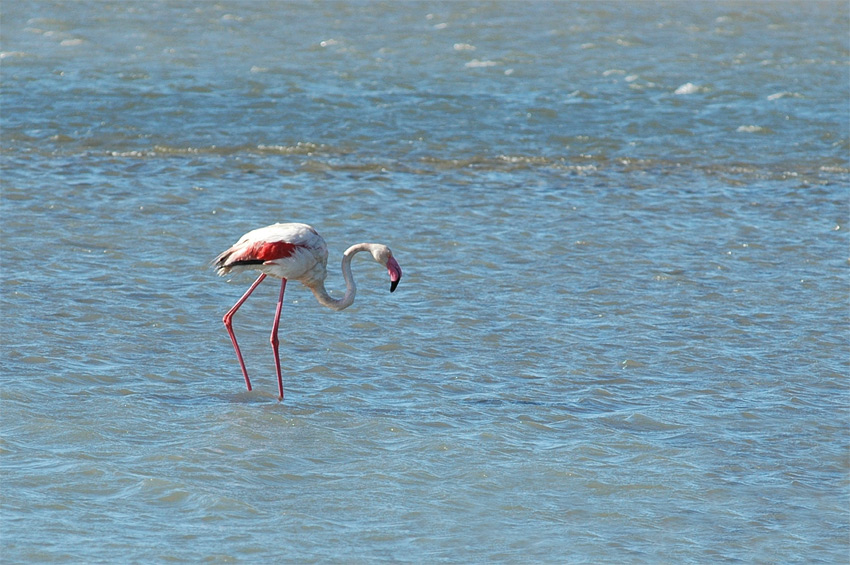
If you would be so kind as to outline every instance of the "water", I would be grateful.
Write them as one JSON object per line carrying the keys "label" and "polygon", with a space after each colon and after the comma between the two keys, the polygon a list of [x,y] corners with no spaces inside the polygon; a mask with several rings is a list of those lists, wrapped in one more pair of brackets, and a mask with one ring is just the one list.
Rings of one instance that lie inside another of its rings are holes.
{"label": "water", "polygon": [[[848,154],[848,3],[454,3],[86,2],[4,2],[2,34],[2,553],[4,562],[724,562],[846,562],[848,558]],[[220,318],[248,286],[252,277],[216,278],[208,262],[245,232],[279,220],[314,224],[332,248],[329,288],[342,290],[338,256],[351,243],[374,240],[390,244],[406,275],[392,296],[385,271],[359,256],[354,265],[359,291],[356,303],[342,314],[325,310],[297,283],[288,287],[280,334],[287,398],[279,404],[268,337],[278,285],[264,282],[234,320],[256,391],[247,393]]]}

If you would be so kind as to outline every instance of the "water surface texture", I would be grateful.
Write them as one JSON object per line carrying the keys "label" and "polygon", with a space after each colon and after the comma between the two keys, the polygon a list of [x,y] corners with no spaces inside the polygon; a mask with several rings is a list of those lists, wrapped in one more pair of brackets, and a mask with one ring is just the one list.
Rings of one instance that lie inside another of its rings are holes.
{"label": "water surface texture", "polygon": [[[2,76],[2,553],[4,562],[239,562],[847,563],[848,556],[848,256],[850,21],[847,2],[535,2],[35,2],[2,3]],[[216,277],[208,262],[245,232],[278,221],[310,222],[331,246],[329,288],[341,293],[340,256],[353,242],[374,241],[390,244],[405,273],[393,295],[385,271],[361,256],[353,262],[359,297],[344,313],[325,310],[296,282],[287,287],[280,335],[287,399],[278,404],[269,335],[279,285],[265,281],[236,316],[235,325],[255,389],[248,394],[220,317],[249,286],[251,276]]]}

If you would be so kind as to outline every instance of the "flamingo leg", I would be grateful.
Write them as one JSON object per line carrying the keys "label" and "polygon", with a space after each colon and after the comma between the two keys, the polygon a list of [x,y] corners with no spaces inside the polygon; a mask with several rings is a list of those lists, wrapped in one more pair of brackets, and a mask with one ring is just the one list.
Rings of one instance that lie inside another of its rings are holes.
{"label": "flamingo leg", "polygon": [[224,316],[222,320],[227,330],[235,350],[246,384],[248,392],[252,390],[251,385],[243,358],[234,333],[232,327],[232,317],[266,276],[265,274],[261,274],[258,278],[245,293],[236,303]]}
{"label": "flamingo leg", "polygon": [[282,279],[279,298],[276,309],[270,340],[273,350],[277,375],[279,390],[279,401],[283,401],[284,393],[283,388],[279,354],[279,349],[278,330],[284,295],[287,279]]}

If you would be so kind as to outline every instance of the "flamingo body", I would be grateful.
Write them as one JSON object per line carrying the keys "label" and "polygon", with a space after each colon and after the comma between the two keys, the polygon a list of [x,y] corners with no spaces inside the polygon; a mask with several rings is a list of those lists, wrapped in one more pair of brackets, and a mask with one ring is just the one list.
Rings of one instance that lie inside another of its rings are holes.
{"label": "flamingo body", "polygon": [[360,251],[369,251],[373,259],[387,268],[391,281],[390,292],[394,291],[399,283],[402,272],[390,249],[382,244],[362,243],[351,246],[343,253],[342,270],[346,285],[345,296],[337,299],[331,297],[324,286],[328,254],[327,245],[315,229],[308,225],[299,223],[277,223],[245,234],[232,246],[216,257],[213,263],[219,275],[248,270],[258,270],[261,274],[248,290],[224,316],[223,321],[233,344],[248,390],[252,389],[242,355],[232,328],[232,317],[260,283],[268,276],[281,279],[281,288],[270,339],[273,349],[279,388],[279,400],[283,399],[283,388],[279,357],[278,327],[287,280],[298,280],[310,289],[322,305],[335,310],[343,310],[353,303],[356,291],[350,265],[352,257]]}
{"label": "flamingo body", "polygon": [[325,280],[327,273],[326,269],[328,254],[327,244],[315,229],[308,225],[299,223],[279,223],[251,231],[242,236],[236,243],[217,257],[214,262],[219,275],[248,270],[258,270],[263,273],[280,279],[297,280],[310,287]]}

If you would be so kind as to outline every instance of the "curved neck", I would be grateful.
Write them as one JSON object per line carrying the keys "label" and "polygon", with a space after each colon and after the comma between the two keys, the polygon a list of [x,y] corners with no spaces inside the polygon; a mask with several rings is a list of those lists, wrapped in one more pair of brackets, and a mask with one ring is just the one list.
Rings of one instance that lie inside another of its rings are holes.
{"label": "curved neck", "polygon": [[354,302],[356,293],[356,285],[353,278],[351,270],[351,259],[358,252],[370,249],[371,244],[365,243],[359,243],[350,247],[344,252],[342,262],[342,272],[346,285],[346,290],[344,296],[339,299],[335,299],[330,296],[324,286],[324,281],[319,282],[316,286],[311,286],[310,289],[313,293],[320,304],[334,310],[342,310],[348,307]]}

